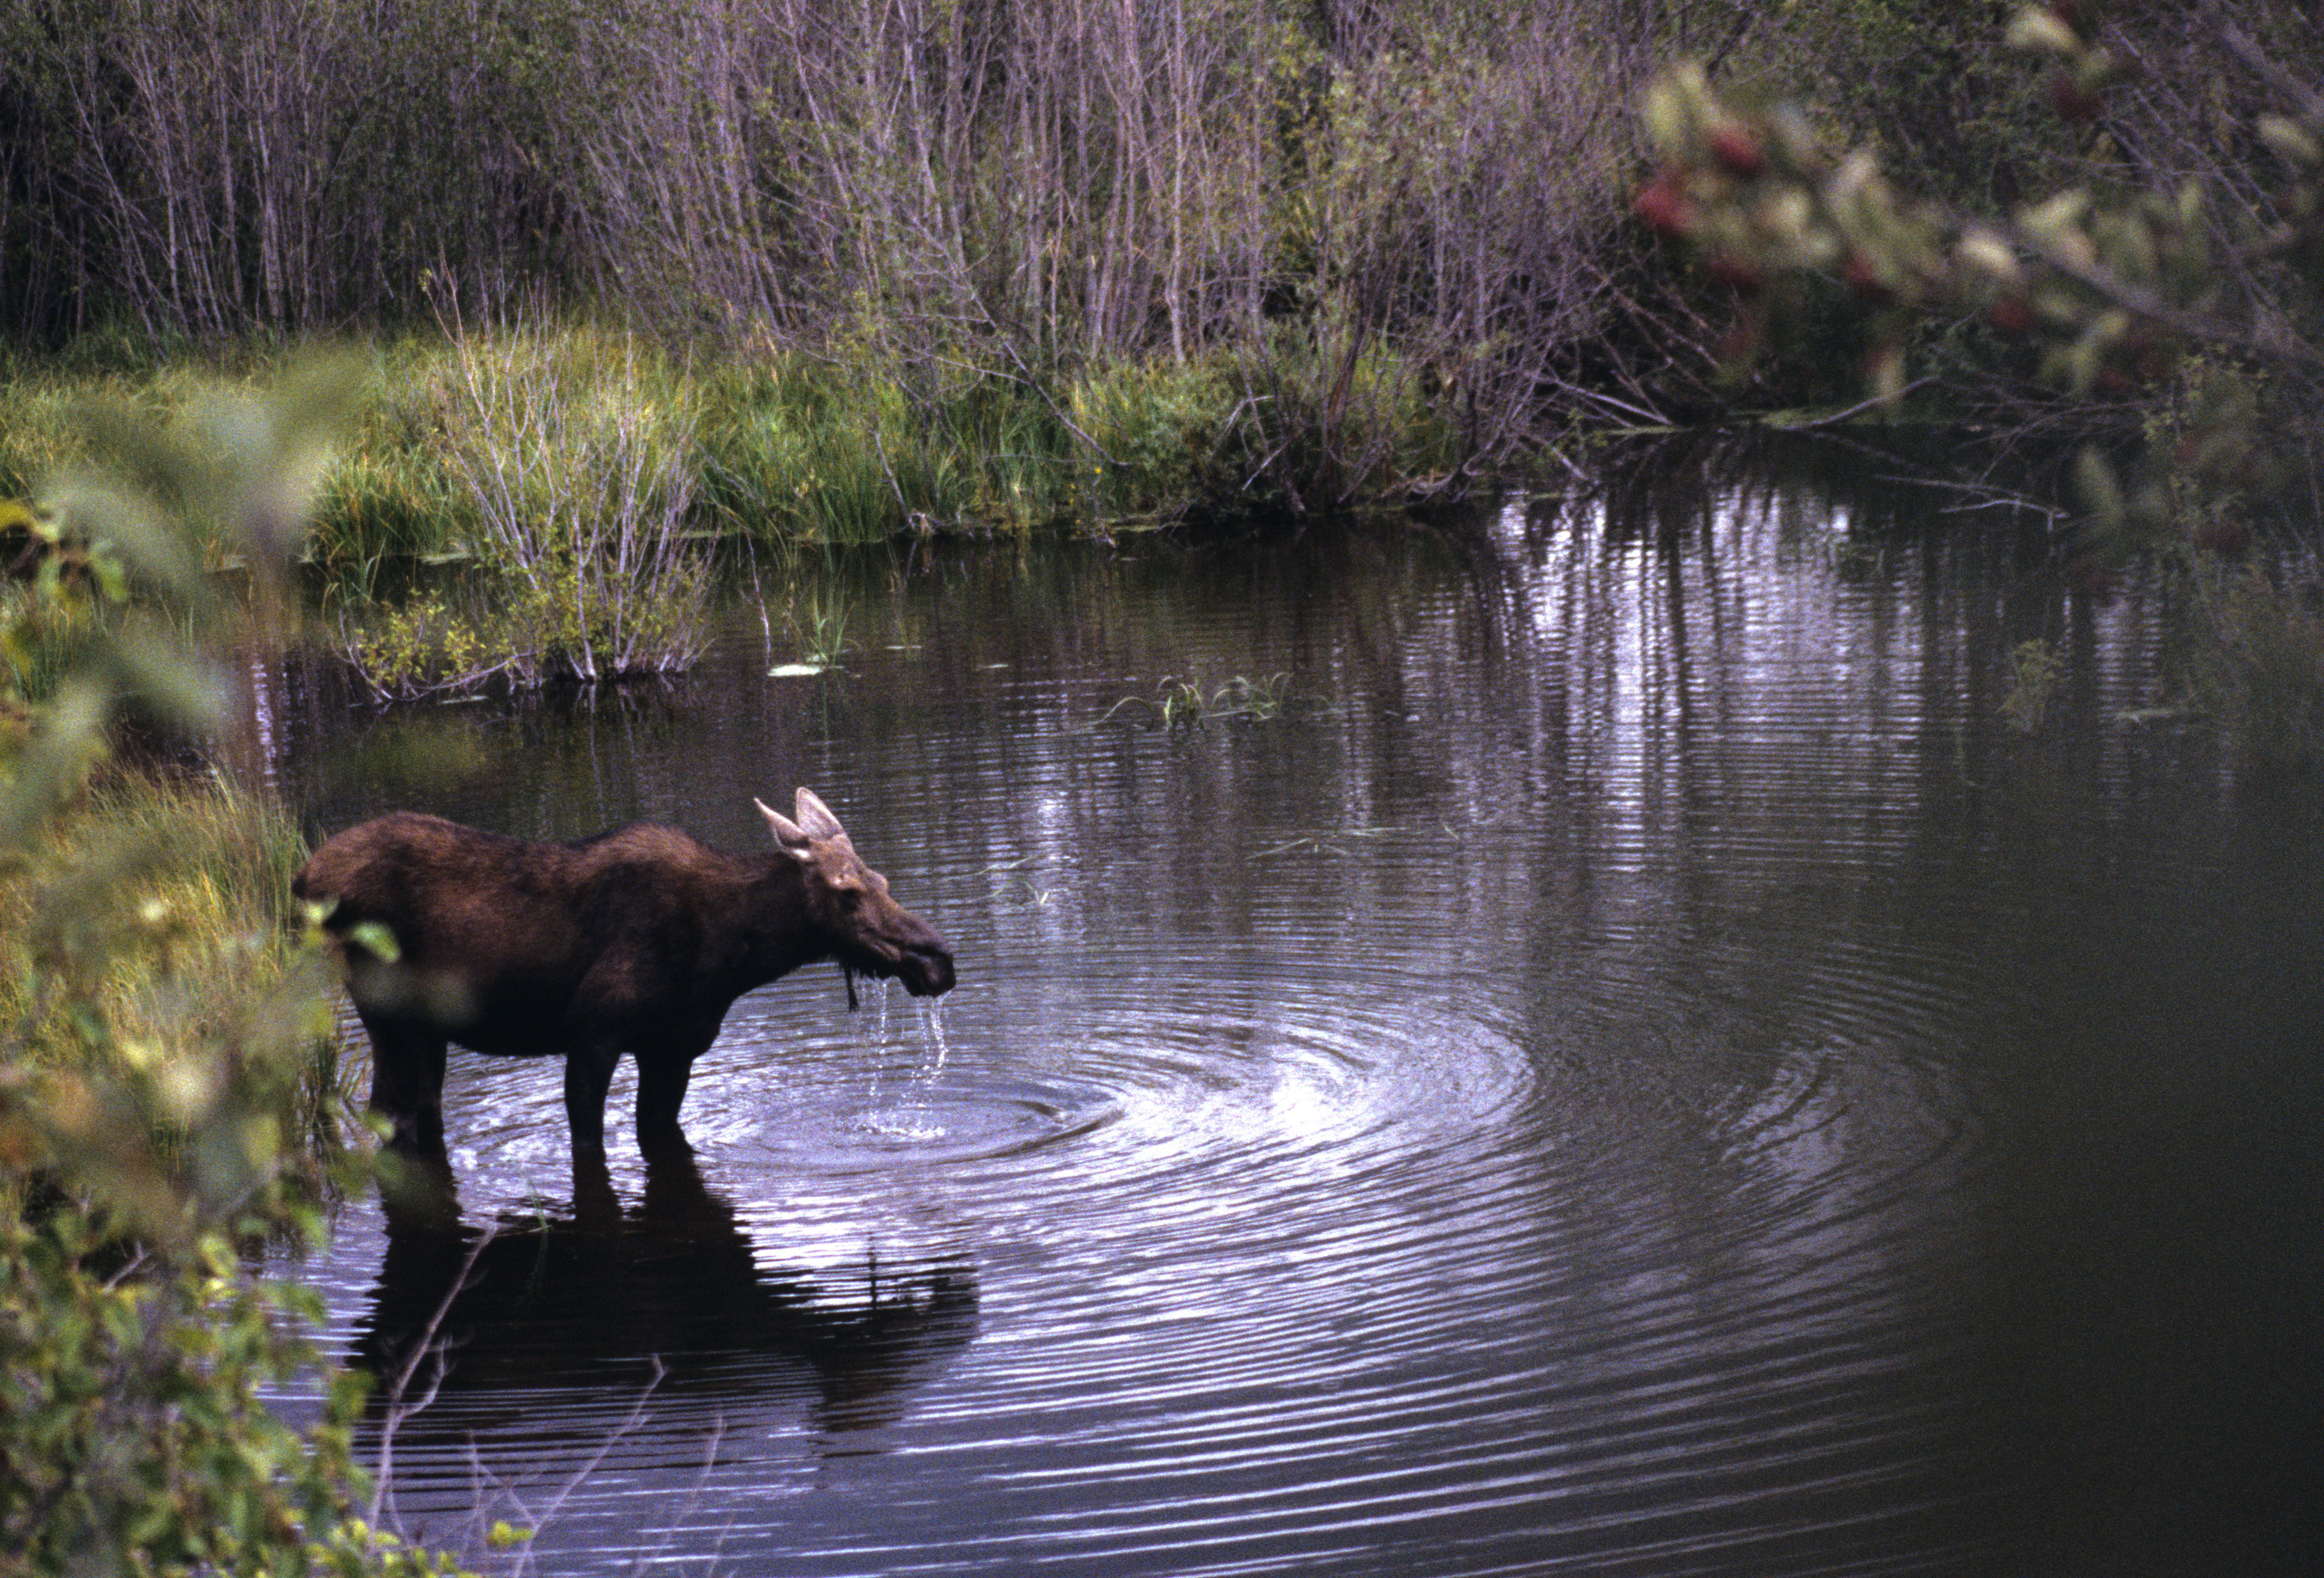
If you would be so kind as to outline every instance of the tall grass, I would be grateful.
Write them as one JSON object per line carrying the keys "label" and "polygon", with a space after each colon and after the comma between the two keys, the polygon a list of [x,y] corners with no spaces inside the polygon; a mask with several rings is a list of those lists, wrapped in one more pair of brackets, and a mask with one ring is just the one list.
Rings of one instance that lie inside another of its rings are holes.
{"label": "tall grass", "polygon": [[721,525],[756,536],[856,543],[929,530],[1024,530],[1075,516],[1085,507],[1077,485],[1078,445],[1038,391],[1022,382],[954,368],[934,379],[876,349],[857,345],[843,358],[769,347],[747,361],[729,360],[709,376],[705,395],[706,492]]}
{"label": "tall grass", "polygon": [[[0,499],[35,500],[45,484],[97,467],[118,469],[125,480],[180,505],[197,490],[200,464],[214,457],[215,421],[222,407],[247,388],[247,380],[222,367],[198,369],[166,359],[153,359],[140,366],[77,368],[69,357],[45,361],[22,355],[8,358],[0,379]],[[194,521],[198,546],[214,560],[222,549],[215,522]],[[188,464],[183,474],[170,474],[159,458],[164,450]],[[154,442],[123,446],[115,441],[129,430],[143,433]]]}
{"label": "tall grass", "polygon": [[[738,536],[772,546],[862,543],[908,533],[1088,530],[1288,510],[1321,513],[1425,492],[1460,463],[1466,438],[1426,396],[1427,369],[1379,337],[1278,325],[1267,352],[1090,358],[1073,366],[1005,375],[907,355],[868,329],[816,355],[766,341],[682,361],[630,334],[567,320],[458,337],[401,337],[374,348],[354,429],[320,478],[308,546],[337,651],[383,699],[472,689],[498,678],[521,686],[675,672],[691,665],[706,640],[713,538]],[[6,425],[0,455],[9,485],[30,494],[42,476],[88,459],[78,420],[94,401],[142,410],[169,431],[196,432],[207,410],[266,374],[281,356],[247,355],[245,367],[178,360],[93,372],[18,359],[0,400],[28,417]],[[40,651],[10,660],[54,667]]]}
{"label": "tall grass", "polygon": [[850,376],[846,369],[794,354],[777,352],[752,365],[729,366],[712,375],[704,429],[706,496],[722,524],[751,535],[835,542],[877,540],[925,521],[957,520],[965,509],[966,491],[957,457],[944,455],[895,381],[873,375]]}
{"label": "tall grass", "polygon": [[453,346],[438,337],[400,337],[374,348],[368,394],[318,489],[308,552],[337,583],[361,592],[379,572],[384,560],[443,557],[472,552],[479,523],[475,495],[447,463],[446,439],[457,421]]}
{"label": "tall grass", "polygon": [[85,448],[73,419],[73,408],[87,396],[87,387],[47,370],[10,368],[0,413],[0,500],[29,500],[41,480],[84,457]]}
{"label": "tall grass", "polygon": [[[126,1065],[103,1072],[122,1078],[192,1079],[200,1065],[176,1055],[184,1047],[241,1045],[238,1030],[277,997],[296,950],[281,918],[295,909],[289,886],[307,851],[287,815],[208,781],[177,781],[129,771],[106,773],[21,861],[0,867],[0,1024],[7,1024],[9,1059],[23,1066],[84,1069],[94,1046]],[[288,1141],[319,1137],[329,1149],[352,1109],[335,1039],[320,1034],[276,1093],[274,1116]],[[208,1091],[189,1086],[173,1095],[189,1109],[208,1099]],[[92,1041],[88,1014],[101,1015],[106,1033]]]}
{"label": "tall grass", "polygon": [[705,494],[720,525],[753,535],[836,542],[870,541],[916,530],[1023,530],[1062,522],[1085,527],[1282,511],[1323,513],[1428,493],[1461,465],[1466,438],[1457,420],[1430,400],[1425,367],[1376,337],[1323,337],[1286,325],[1258,349],[1215,349],[1184,360],[1163,355],[1100,357],[1044,378],[953,371],[939,378],[882,353],[858,349],[849,361],[780,350],[712,374],[704,399]]}

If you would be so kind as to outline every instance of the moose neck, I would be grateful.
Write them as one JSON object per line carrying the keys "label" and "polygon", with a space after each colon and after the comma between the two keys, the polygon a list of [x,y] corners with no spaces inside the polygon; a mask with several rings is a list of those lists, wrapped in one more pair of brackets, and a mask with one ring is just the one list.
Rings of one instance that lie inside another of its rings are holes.
{"label": "moose neck", "polygon": [[808,918],[805,873],[798,863],[784,854],[730,856],[733,875],[740,889],[728,913],[706,918],[713,935],[725,935],[733,974],[747,978],[746,987],[760,985],[830,954],[830,946]]}

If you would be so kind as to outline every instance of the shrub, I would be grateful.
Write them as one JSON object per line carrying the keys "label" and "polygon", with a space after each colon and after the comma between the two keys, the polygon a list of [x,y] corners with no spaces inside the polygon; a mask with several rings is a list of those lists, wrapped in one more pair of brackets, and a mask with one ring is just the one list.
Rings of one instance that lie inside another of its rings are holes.
{"label": "shrub", "polygon": [[2324,760],[2324,621],[2313,599],[2322,584],[2310,576],[2300,586],[2282,586],[2256,567],[2211,561],[2198,567],[2196,579],[2207,621],[2209,637],[2190,648],[2186,676],[2192,698],[2255,756],[2273,764],[2304,764]]}
{"label": "shrub", "polygon": [[[2016,51],[2044,63],[2055,115],[2074,128],[2104,121],[2112,165],[2004,215],[1906,198],[1888,183],[1870,145],[1833,155],[1803,106],[1718,87],[1699,62],[1674,66],[1648,93],[1644,115],[1660,164],[1635,197],[1635,214],[1655,232],[1688,243],[1736,303],[1729,345],[1738,371],[1784,320],[1810,279],[1845,286],[1868,326],[1871,405],[1904,396],[1911,337],[1924,322],[1976,319],[2024,346],[2028,369],[2067,414],[2054,419],[2089,436],[2072,466],[2085,516],[2070,546],[2079,583],[2096,587],[2121,560],[2148,555],[2190,579],[2217,639],[2192,668],[2194,693],[2261,755],[2313,755],[2319,743],[2314,698],[2324,690],[2324,648],[2302,589],[2238,567],[2256,502],[2295,472],[2279,457],[2309,450],[2324,432],[2324,364],[2315,336],[2324,318],[2324,97],[2279,64],[2219,7],[2204,8],[2195,40],[2153,51],[2086,5],[2061,4],[2019,10],[2006,34]],[[2131,75],[2139,61],[2138,106],[2114,121],[2108,95]],[[2219,99],[2236,80],[2248,129],[2242,133]],[[2285,37],[2309,26],[2286,14]]]}
{"label": "shrub", "polygon": [[1186,365],[1157,360],[1113,362],[1093,369],[1074,384],[1069,405],[1075,428],[1102,458],[1086,463],[1087,494],[1099,514],[1175,517],[1235,484],[1223,477],[1227,448],[1242,409],[1231,363],[1213,355]]}
{"label": "shrub", "polygon": [[[275,401],[210,408],[206,444],[124,422],[91,448],[126,461],[128,473],[61,479],[43,495],[44,568],[7,614],[6,646],[20,649],[26,623],[61,607],[83,632],[46,694],[14,693],[31,726],[0,743],[0,1572],[432,1574],[441,1562],[380,1536],[356,1516],[365,1485],[348,1448],[360,1385],[332,1377],[320,1423],[297,1431],[267,1412],[260,1390],[312,1375],[317,1361],[298,1333],[318,1314],[310,1299],[253,1278],[236,1249],[260,1237],[312,1235],[338,1106],[320,955],[279,924],[299,844],[281,816],[213,778],[172,785],[121,775],[90,789],[125,696],[172,725],[221,744],[234,735],[235,711],[217,678],[219,655],[269,638],[244,622],[270,619],[329,420],[348,402],[347,379],[329,368],[293,378]],[[247,565],[260,592],[242,615],[209,590],[187,517],[198,517]],[[108,542],[126,574],[66,579],[51,567]]]}
{"label": "shrub", "polygon": [[692,531],[691,510],[700,468],[692,386],[661,356],[626,336],[530,329],[457,342],[450,352],[440,445],[447,466],[473,501],[480,581],[463,599],[435,598],[369,618],[346,637],[346,652],[374,689],[389,696],[477,683],[496,671],[531,686],[561,677],[596,681],[690,668],[705,641],[711,586],[708,555]]}

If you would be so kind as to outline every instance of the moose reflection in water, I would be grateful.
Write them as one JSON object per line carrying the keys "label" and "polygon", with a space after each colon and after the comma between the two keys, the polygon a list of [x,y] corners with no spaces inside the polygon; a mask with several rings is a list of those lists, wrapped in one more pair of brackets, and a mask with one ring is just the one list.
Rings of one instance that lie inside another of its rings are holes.
{"label": "moose reflection in water", "polygon": [[349,992],[372,1044],[374,1073],[370,1105],[392,1123],[392,1144],[407,1153],[440,1154],[444,1145],[441,1099],[448,1041],[488,1054],[565,1057],[565,1103],[576,1159],[604,1155],[604,1103],[623,1053],[638,1063],[637,1131],[641,1150],[683,1146],[678,1117],[694,1060],[710,1047],[735,998],[813,961],[835,957],[852,974],[899,978],[913,995],[939,995],[955,983],[953,954],[942,936],[890,897],[886,879],[862,862],[836,816],[804,787],[796,793],[795,820],[758,803],[778,845],[773,854],[724,854],[671,827],[642,823],[570,844],[544,844],[475,830],[429,815],[393,812],[338,834],[317,851],[293,882],[298,896],[329,907],[325,921],[341,953]]}
{"label": "moose reflection in water", "polygon": [[[388,1245],[350,1361],[376,1380],[364,1432],[387,1479],[396,1463],[464,1466],[477,1441],[513,1432],[537,1444],[560,1437],[554,1397],[566,1387],[585,1404],[574,1426],[579,1458],[609,1444],[602,1408],[628,1388],[650,1403],[659,1422],[632,1417],[642,1438],[691,1432],[710,1443],[766,1434],[753,1419],[800,1405],[807,1426],[826,1438],[879,1428],[902,1416],[911,1393],[975,1336],[979,1302],[974,1268],[964,1260],[884,1269],[867,1252],[861,1277],[763,1272],[731,1203],[706,1185],[685,1146],[657,1150],[648,1160],[641,1202],[623,1205],[601,1158],[576,1161],[572,1208],[503,1214],[489,1230],[464,1221],[447,1166],[438,1158],[407,1159],[384,1194]],[[569,1473],[576,1455],[554,1453]]]}

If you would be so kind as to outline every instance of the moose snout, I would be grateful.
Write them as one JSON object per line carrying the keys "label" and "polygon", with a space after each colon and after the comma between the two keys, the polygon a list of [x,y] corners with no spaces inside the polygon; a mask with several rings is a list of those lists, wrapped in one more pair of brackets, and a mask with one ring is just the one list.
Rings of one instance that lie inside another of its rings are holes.
{"label": "moose snout", "polygon": [[955,971],[952,953],[943,939],[931,932],[927,940],[908,946],[899,955],[897,974],[912,996],[936,996],[950,991],[955,983]]}
{"label": "moose snout", "polygon": [[879,972],[900,980],[912,996],[936,996],[949,991],[956,983],[953,952],[946,939],[919,918],[906,911],[896,917],[887,930],[881,951],[890,956],[889,967]]}

